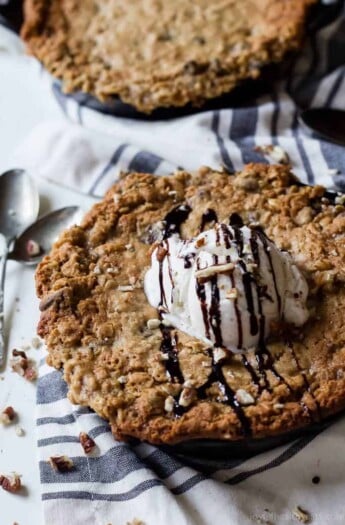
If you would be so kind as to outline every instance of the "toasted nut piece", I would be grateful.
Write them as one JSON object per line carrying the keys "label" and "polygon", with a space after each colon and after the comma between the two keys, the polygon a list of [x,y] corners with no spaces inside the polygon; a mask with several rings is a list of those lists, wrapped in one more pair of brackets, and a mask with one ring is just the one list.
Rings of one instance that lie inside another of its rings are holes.
{"label": "toasted nut piece", "polygon": [[161,321],[158,319],[156,319],[152,318],[154,319],[149,319],[147,322],[147,327],[149,330],[153,330],[159,328]]}
{"label": "toasted nut piece", "polygon": [[16,412],[14,411],[13,407],[9,406],[5,408],[0,415],[0,421],[3,425],[7,425],[11,424],[14,420],[16,416]]}
{"label": "toasted nut piece", "polygon": [[22,357],[23,359],[27,359],[27,357],[26,353],[22,350],[13,349],[12,352],[13,357]]}
{"label": "toasted nut piece", "polygon": [[175,402],[174,398],[172,396],[168,396],[165,400],[164,407],[165,411],[168,412],[172,412],[174,408]]}
{"label": "toasted nut piece", "polygon": [[299,506],[298,506],[293,510],[293,514],[297,519],[298,520],[303,523],[306,524],[311,522],[311,516],[309,512],[303,509]]}
{"label": "toasted nut piece", "polygon": [[188,388],[183,388],[179,398],[179,405],[183,407],[187,407],[193,402],[196,397],[196,392],[194,388],[192,388],[186,387]]}
{"label": "toasted nut piece", "polygon": [[37,369],[31,366],[27,368],[24,373],[24,378],[29,381],[31,382],[36,380],[38,376]]}
{"label": "toasted nut piece", "polygon": [[129,292],[134,290],[134,289],[133,285],[120,285],[116,288],[120,291],[123,292]]}
{"label": "toasted nut piece", "polygon": [[56,471],[61,473],[69,471],[73,469],[74,465],[72,460],[67,456],[53,456],[48,459],[48,462],[52,468]]}
{"label": "toasted nut piece", "polygon": [[245,390],[243,389],[238,389],[236,392],[236,397],[240,404],[245,406],[248,405],[253,404],[255,401],[252,395]]}
{"label": "toasted nut piece", "polygon": [[20,476],[16,473],[12,474],[14,475],[8,476],[0,475],[0,485],[2,489],[8,492],[15,493],[19,492],[22,486]]}
{"label": "toasted nut piece", "polygon": [[215,347],[213,351],[213,356],[215,364],[216,363],[220,362],[222,360],[227,357],[227,354],[225,350],[221,348]]}
{"label": "toasted nut piece", "polygon": [[83,448],[85,453],[88,454],[95,448],[96,444],[92,438],[86,433],[84,432],[80,432],[79,436],[79,440]]}
{"label": "toasted nut piece", "polygon": [[12,371],[23,377],[25,371],[28,366],[28,359],[26,358],[22,357],[19,359],[11,359],[10,361],[10,365],[12,369]]}
{"label": "toasted nut piece", "polygon": [[195,275],[196,279],[200,279],[207,278],[219,273],[226,273],[233,270],[234,268],[234,264],[232,263],[224,263],[226,264],[222,264],[210,266],[206,268],[195,271]]}

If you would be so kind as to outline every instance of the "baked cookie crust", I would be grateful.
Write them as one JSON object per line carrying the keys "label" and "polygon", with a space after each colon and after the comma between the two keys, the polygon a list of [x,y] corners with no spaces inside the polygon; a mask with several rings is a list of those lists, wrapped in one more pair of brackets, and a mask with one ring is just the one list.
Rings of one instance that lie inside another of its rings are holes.
{"label": "baked cookie crust", "polygon": [[318,0],[199,0],[192,2],[185,0],[132,0],[128,2],[117,0],[25,0],[24,7],[25,20],[21,33],[30,53],[37,57],[53,75],[61,79],[66,92],[82,91],[92,94],[102,101],[114,96],[134,106],[140,111],[149,113],[158,107],[183,106],[189,103],[199,105],[204,101],[230,91],[244,79],[259,77],[262,65],[281,60],[287,52],[297,50],[301,44],[308,8]]}
{"label": "baked cookie crust", "polygon": [[[139,173],[126,174],[86,216],[82,224],[65,232],[36,270],[36,280],[41,312],[38,334],[45,339],[49,352],[48,363],[58,369],[62,368],[69,387],[69,397],[72,402],[90,407],[109,421],[115,437],[124,440],[131,436],[157,444],[171,444],[194,438],[213,438],[225,440],[240,440],[248,436],[255,438],[271,436],[309,425],[345,408],[345,333],[344,322],[345,300],[345,209],[342,198],[332,199],[322,186],[309,187],[301,185],[287,167],[251,164],[235,175],[204,168],[193,174],[181,171],[167,178]],[[227,222],[231,213],[238,213],[245,223],[257,222],[280,249],[287,250],[308,281],[310,320],[296,331],[277,327],[276,335],[268,341],[265,356],[249,351],[243,356],[229,353],[219,369],[234,398],[230,405],[217,378],[204,388],[212,372],[212,357],[204,343],[174,329],[168,334],[173,340],[173,357],[177,359],[183,379],[175,382],[169,376],[157,311],[148,304],[143,287],[143,278],[150,264],[152,245],[157,235],[157,226],[172,209],[187,203],[192,210],[180,229],[183,238],[191,238],[199,231],[203,213],[212,207],[221,222]],[[174,401],[183,391],[189,402],[182,412],[174,410]]]}

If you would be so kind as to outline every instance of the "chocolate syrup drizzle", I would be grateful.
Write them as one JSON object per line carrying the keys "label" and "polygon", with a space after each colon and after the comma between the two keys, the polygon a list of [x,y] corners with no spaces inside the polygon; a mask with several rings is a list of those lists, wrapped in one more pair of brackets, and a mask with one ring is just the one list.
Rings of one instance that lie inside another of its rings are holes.
{"label": "chocolate syrup drizzle", "polygon": [[174,208],[166,215],[164,220],[165,226],[163,233],[163,238],[164,240],[170,237],[174,234],[179,233],[182,225],[187,219],[191,211],[191,207],[187,204],[183,204],[185,205],[180,205]]}
{"label": "chocolate syrup drizzle", "polygon": [[204,212],[201,219],[200,232],[204,231],[206,224],[207,224],[213,221],[216,222],[218,222],[218,218],[216,212],[212,209],[207,209],[206,212]]}
{"label": "chocolate syrup drizzle", "polygon": [[[261,298],[274,301],[267,293],[265,287],[259,285],[247,269],[244,260],[239,261],[242,272],[243,285],[250,318],[250,330],[252,335],[259,334],[259,343],[255,353],[257,369],[249,362],[245,354],[241,354],[242,363],[250,375],[253,382],[256,386],[259,394],[264,390],[272,392],[268,376],[269,371],[280,381],[285,384],[289,391],[293,392],[287,381],[277,372],[271,355],[265,344],[265,319],[262,309]],[[218,401],[229,404],[236,414],[241,424],[245,437],[251,434],[250,422],[237,399],[235,393],[224,378],[222,362],[214,362],[212,349],[207,349],[207,353],[211,360],[212,371],[205,383],[197,389],[197,395],[199,399],[207,398],[207,391],[214,383],[218,384],[223,395]],[[209,339],[212,330],[216,347],[223,347],[219,301],[218,276],[210,276],[209,282],[211,287],[211,306],[207,306],[205,282],[198,280],[196,286],[196,292],[199,299],[205,327],[205,336]],[[168,375],[173,383],[184,384],[184,378],[179,364],[176,332],[171,328],[166,327],[161,323],[162,339],[161,350],[165,357],[165,364]],[[280,312],[282,303],[276,280],[276,276],[267,238],[265,234],[260,228],[252,229],[250,247],[254,262],[259,268],[261,263],[259,254],[258,239],[262,243],[272,274],[277,302]],[[164,241],[172,235],[180,232],[181,225],[188,218],[191,208],[186,204],[173,209],[165,218]],[[230,217],[229,222],[233,229],[239,256],[243,258],[244,250],[244,243],[242,231],[243,221],[239,214],[233,213]],[[233,238],[230,230],[222,223],[217,230],[217,245],[222,234],[225,247],[230,248]],[[237,299],[233,299],[237,322],[238,342],[238,347],[242,348],[243,336],[243,330],[241,314],[237,304]],[[208,222],[218,221],[215,210],[209,209],[201,217],[200,231],[203,231]],[[160,311],[166,304],[163,279],[163,260],[160,261],[159,280],[161,294]],[[178,403],[178,395],[175,399],[174,414],[179,417],[187,410]],[[184,268],[190,268],[194,258],[194,254],[188,254],[185,258]],[[299,368],[306,388],[311,391],[304,372]],[[234,289],[234,276],[230,273],[231,285]],[[214,264],[218,264],[218,256],[214,254]],[[255,300],[258,308],[258,316],[255,312]],[[227,256],[226,261],[231,263],[231,257]],[[298,362],[294,354],[295,361],[298,367]],[[253,294],[253,286],[256,294]]]}
{"label": "chocolate syrup drizzle", "polygon": [[218,383],[223,396],[218,400],[219,402],[229,404],[236,414],[241,423],[243,432],[245,436],[251,436],[251,430],[250,423],[242,407],[238,401],[235,393],[225,380],[221,362],[215,363],[212,349],[207,349],[206,351],[211,359],[212,369],[207,381],[197,389],[198,399],[205,399],[207,396],[207,391],[214,383]]}
{"label": "chocolate syrup drizzle", "polygon": [[321,411],[319,403],[313,394],[312,389],[305,372],[300,365],[298,358],[291,342],[287,340],[286,344],[295,362],[297,368],[301,376],[302,376],[304,389],[308,391],[312,397],[314,401],[315,405],[315,411],[311,411],[308,406],[304,404],[305,403],[300,399],[300,403],[305,410],[309,413],[311,420],[316,421],[321,421]]}

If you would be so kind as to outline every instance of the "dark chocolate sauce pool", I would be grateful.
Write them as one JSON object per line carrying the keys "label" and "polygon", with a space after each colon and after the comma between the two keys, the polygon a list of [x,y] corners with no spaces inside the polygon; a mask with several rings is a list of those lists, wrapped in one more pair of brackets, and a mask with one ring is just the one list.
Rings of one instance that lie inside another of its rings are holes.
{"label": "dark chocolate sauce pool", "polygon": [[[243,284],[250,320],[250,328],[252,336],[259,333],[259,345],[255,352],[256,367],[249,362],[246,354],[241,354],[242,363],[256,386],[259,394],[264,390],[272,392],[272,388],[269,380],[269,373],[273,375],[277,380],[285,384],[291,394],[292,390],[285,378],[277,372],[273,359],[265,344],[265,319],[260,301],[264,298],[274,301],[266,292],[265,287],[259,285],[248,270],[243,260],[239,262],[242,269]],[[207,353],[211,360],[211,372],[206,383],[197,389],[197,397],[204,400],[207,396],[207,391],[214,383],[218,384],[222,395],[217,401],[228,404],[234,411],[240,422],[244,436],[251,436],[250,422],[236,397],[236,394],[228,384],[224,376],[222,362],[214,362],[212,349],[208,349]],[[207,305],[205,282],[201,279],[197,281],[196,292],[199,299],[205,328],[205,336],[209,339],[212,332],[216,347],[223,347],[219,301],[218,276],[213,274],[208,281],[211,287],[211,305]],[[165,327],[162,322],[161,327],[162,337],[161,350],[165,357],[164,361],[167,373],[173,383],[184,384],[184,379],[180,366],[178,356],[176,331],[169,327]],[[254,263],[259,268],[261,263],[259,254],[258,239],[263,245],[266,257],[271,270],[277,302],[280,310],[282,302],[279,292],[273,263],[266,235],[260,228],[251,229],[250,248]],[[166,215],[162,245],[172,235],[180,232],[181,226],[188,217],[191,211],[190,205],[183,205],[175,208]],[[229,223],[233,230],[239,256],[243,256],[245,247],[242,233],[243,221],[239,214],[234,213],[230,217]],[[220,234],[226,247],[230,249],[232,238],[232,232],[222,223],[217,231],[217,243],[220,243]],[[243,332],[241,313],[237,305],[237,299],[233,299],[237,321],[238,347],[242,348]],[[214,210],[208,208],[201,218],[200,231],[204,231],[206,225],[212,221],[217,222],[217,216]],[[163,279],[163,258],[159,263],[159,281],[161,294],[160,310],[164,310],[166,303]],[[178,397],[176,395],[174,409],[175,417],[180,417],[187,409],[178,404]],[[305,383],[305,387],[311,392],[305,373],[300,368],[295,354],[292,354]],[[194,255],[190,254],[185,257],[184,268],[190,268],[194,259]],[[234,287],[234,277],[230,272],[229,277],[232,289]],[[214,254],[214,264],[217,264],[217,256]],[[231,262],[231,257],[227,256],[226,262]],[[257,306],[258,314],[254,313]],[[168,242],[165,247],[168,251]]]}

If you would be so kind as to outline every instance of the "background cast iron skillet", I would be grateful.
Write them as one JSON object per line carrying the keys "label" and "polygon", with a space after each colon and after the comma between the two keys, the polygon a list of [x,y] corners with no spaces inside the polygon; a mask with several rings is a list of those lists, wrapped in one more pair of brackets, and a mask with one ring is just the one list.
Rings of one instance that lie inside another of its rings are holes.
{"label": "background cast iron skillet", "polygon": [[[287,75],[291,64],[292,54],[279,64],[271,64],[263,67],[260,78],[256,80],[248,80],[229,93],[213,99],[208,100],[200,107],[193,106],[189,103],[183,107],[158,108],[148,115],[140,112],[133,106],[123,102],[119,98],[114,96],[107,103],[103,103],[91,95],[81,92],[66,95],[62,93],[60,81],[54,81],[53,87],[55,94],[60,100],[66,97],[75,99],[79,105],[110,115],[127,118],[155,121],[185,116],[199,112],[230,107],[239,107],[250,102],[263,95],[272,92],[272,82]],[[333,4],[327,5],[319,3],[312,8],[310,14],[306,32],[310,35],[323,26],[329,23],[341,12],[343,0],[339,0]],[[0,15],[7,25],[18,32],[23,21],[22,10],[22,0],[8,0],[7,5],[0,6]]]}

